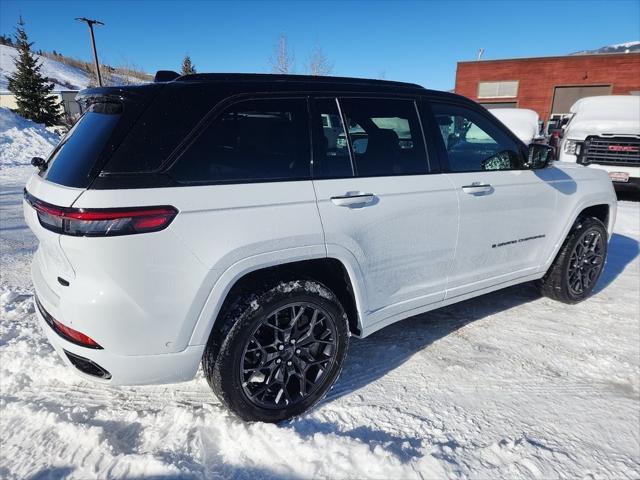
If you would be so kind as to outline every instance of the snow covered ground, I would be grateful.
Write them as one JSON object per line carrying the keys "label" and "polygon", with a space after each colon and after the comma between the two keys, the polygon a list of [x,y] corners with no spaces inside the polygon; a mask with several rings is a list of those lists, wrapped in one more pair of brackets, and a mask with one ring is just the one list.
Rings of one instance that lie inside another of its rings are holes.
{"label": "snow covered ground", "polygon": [[[41,74],[54,84],[54,92],[69,90],[79,90],[87,88],[91,80],[91,76],[86,71],[46,57],[34,54],[36,58],[42,63]],[[13,47],[5,45],[0,45],[0,93],[4,93],[8,92],[8,76],[16,71],[15,60],[18,55],[17,50]],[[110,73],[109,76],[110,80],[114,85],[118,84],[147,83],[148,81],[129,75],[125,75]]]}
{"label": "snow covered ground", "polygon": [[[42,63],[41,73],[55,84],[54,91],[65,90],[74,90],[86,88],[90,80],[90,76],[82,70],[62,63],[43,56],[35,55],[38,60]],[[15,72],[15,59],[18,54],[17,50],[13,47],[5,45],[0,45],[0,91],[7,91],[8,83],[8,75]]]}
{"label": "snow covered ground", "polygon": [[[38,124],[24,118],[4,107],[0,107],[0,166],[4,170],[0,175],[6,176],[5,170],[14,167],[23,167],[30,164],[31,158],[35,156],[46,157],[51,149],[59,140],[59,136],[46,129],[44,125]],[[18,171],[17,176],[24,175],[24,171]]]}
{"label": "snow covered ground", "polygon": [[[397,323],[363,340],[353,339],[344,371],[329,396],[307,415],[282,425],[246,424],[230,416],[213,395],[201,374],[192,382],[167,386],[118,388],[88,383],[63,366],[37,326],[34,316],[28,263],[37,243],[21,219],[22,186],[33,169],[24,163],[0,157],[0,331],[0,478],[403,478],[640,478],[640,263],[638,241],[640,234],[640,203],[621,201],[608,262],[593,299],[572,307],[539,297],[531,284],[522,285]],[[8,134],[0,127],[0,156],[21,140],[20,129]],[[45,154],[50,140],[15,149],[26,157]]]}

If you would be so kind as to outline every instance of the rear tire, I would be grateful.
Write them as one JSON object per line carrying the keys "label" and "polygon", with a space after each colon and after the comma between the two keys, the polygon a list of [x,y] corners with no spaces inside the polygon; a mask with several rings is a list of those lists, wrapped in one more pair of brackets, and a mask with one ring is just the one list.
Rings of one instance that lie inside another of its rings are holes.
{"label": "rear tire", "polygon": [[346,314],[334,293],[320,283],[312,280],[275,281],[253,293],[242,294],[219,318],[204,353],[202,362],[204,373],[211,388],[224,405],[244,421],[278,422],[303,413],[324,397],[339,375],[348,347],[348,322]]}
{"label": "rear tire", "polygon": [[589,297],[599,278],[604,268],[607,252],[607,233],[606,228],[602,222],[596,218],[590,217],[580,217],[568,235],[555,260],[543,278],[537,282],[540,293],[545,296],[567,304],[575,304]]}

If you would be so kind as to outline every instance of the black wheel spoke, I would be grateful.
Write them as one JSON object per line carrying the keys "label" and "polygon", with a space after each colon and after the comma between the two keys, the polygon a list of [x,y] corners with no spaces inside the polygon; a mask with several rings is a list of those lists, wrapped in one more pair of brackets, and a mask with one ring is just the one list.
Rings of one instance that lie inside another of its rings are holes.
{"label": "black wheel spoke", "polygon": [[322,385],[332,364],[336,361],[337,345],[337,330],[333,320],[322,308],[310,303],[293,303],[280,308],[263,319],[254,330],[245,347],[240,366],[242,387],[248,399],[253,403],[263,408],[278,409],[298,403],[306,398]]}
{"label": "black wheel spoke", "polygon": [[604,258],[602,254],[604,246],[602,235],[597,231],[592,230],[584,233],[575,246],[569,258],[569,266],[567,274],[567,283],[571,292],[576,295],[581,295],[586,291],[592,288],[600,273],[603,267],[604,262]]}

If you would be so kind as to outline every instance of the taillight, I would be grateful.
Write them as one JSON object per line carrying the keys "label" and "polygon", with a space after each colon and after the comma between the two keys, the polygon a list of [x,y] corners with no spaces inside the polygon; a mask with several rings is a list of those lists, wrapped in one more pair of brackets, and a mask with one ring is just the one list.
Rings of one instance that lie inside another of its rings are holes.
{"label": "taillight", "polygon": [[97,237],[138,234],[158,231],[167,227],[179,212],[175,207],[167,206],[103,209],[80,209],[54,206],[38,199],[25,191],[25,199],[36,211],[41,225],[47,229],[64,235]]}
{"label": "taillight", "polygon": [[88,336],[61,323],[45,310],[37,297],[35,297],[36,306],[46,322],[59,336],[70,342],[84,347],[96,349],[103,349],[100,345]]}

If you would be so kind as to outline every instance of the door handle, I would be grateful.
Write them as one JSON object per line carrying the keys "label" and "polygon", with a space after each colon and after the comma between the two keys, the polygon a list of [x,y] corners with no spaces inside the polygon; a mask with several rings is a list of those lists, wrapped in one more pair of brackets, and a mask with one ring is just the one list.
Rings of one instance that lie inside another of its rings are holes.
{"label": "door handle", "polygon": [[338,206],[362,206],[373,203],[376,196],[372,193],[363,193],[358,192],[354,193],[348,193],[343,196],[337,196],[331,197],[331,202]]}
{"label": "door handle", "polygon": [[463,186],[462,189],[465,193],[474,195],[479,194],[489,194],[493,193],[494,189],[490,184],[481,184],[477,183],[479,184],[474,184]]}

